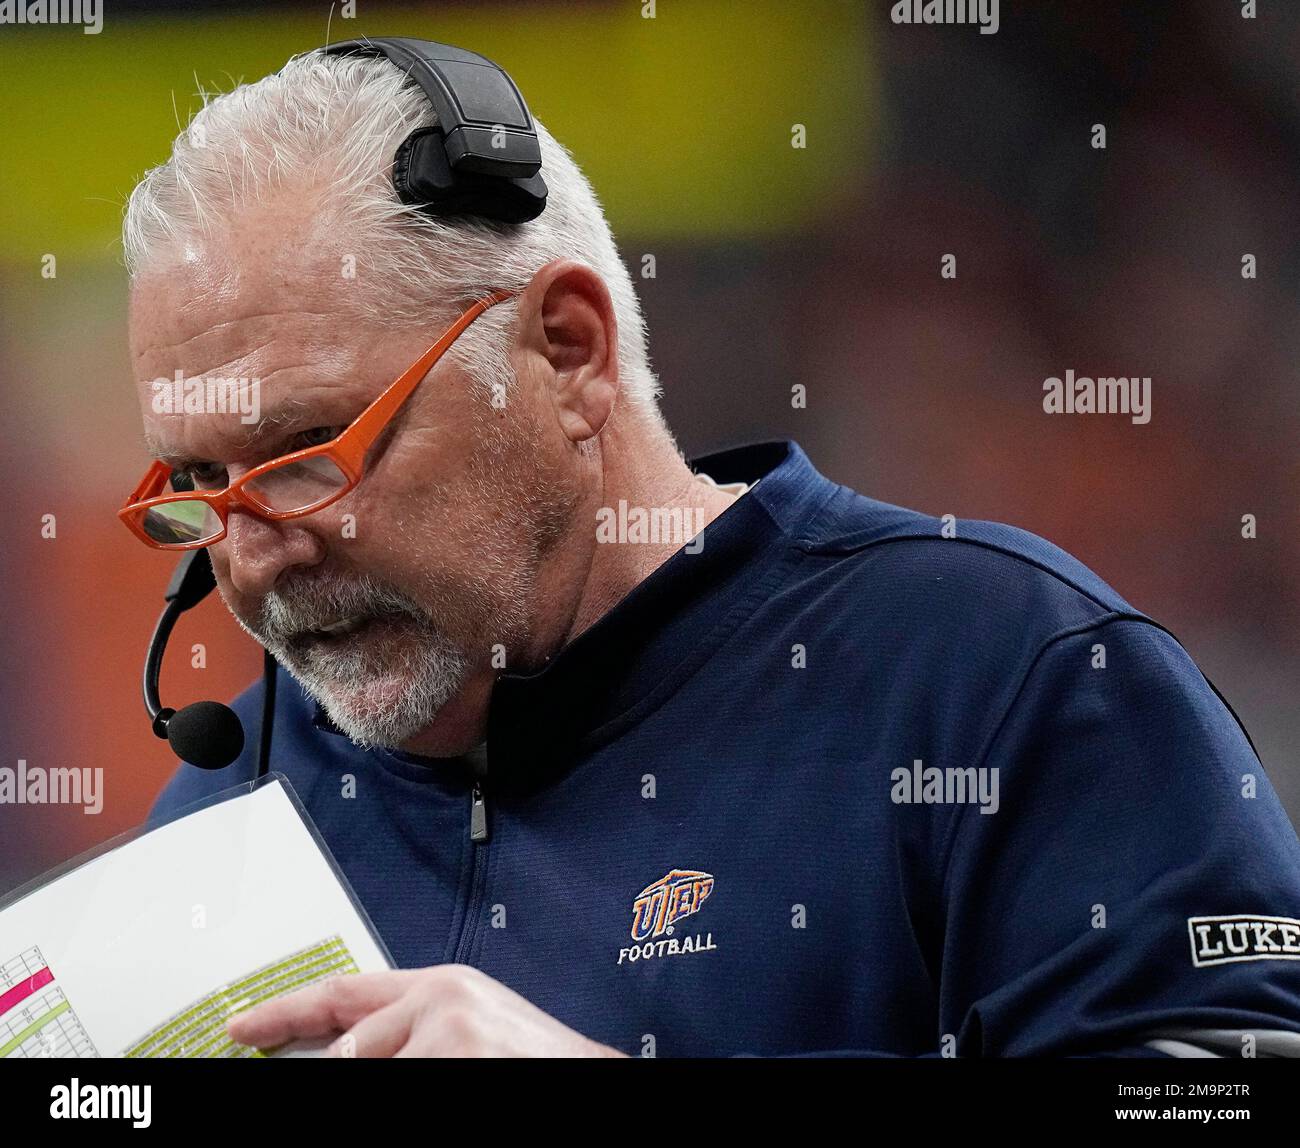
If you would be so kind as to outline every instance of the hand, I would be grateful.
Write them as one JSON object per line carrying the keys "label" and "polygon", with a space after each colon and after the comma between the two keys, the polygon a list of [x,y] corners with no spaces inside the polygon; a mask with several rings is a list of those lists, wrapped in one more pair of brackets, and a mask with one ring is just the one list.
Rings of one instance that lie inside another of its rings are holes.
{"label": "hand", "polygon": [[338,975],[257,1006],[228,1019],[227,1034],[237,1043],[268,1049],[294,1039],[340,1035],[325,1055],[342,1057],[621,1057],[626,1055],[591,1040],[570,1029],[491,977],[467,965],[449,964],[421,969]]}

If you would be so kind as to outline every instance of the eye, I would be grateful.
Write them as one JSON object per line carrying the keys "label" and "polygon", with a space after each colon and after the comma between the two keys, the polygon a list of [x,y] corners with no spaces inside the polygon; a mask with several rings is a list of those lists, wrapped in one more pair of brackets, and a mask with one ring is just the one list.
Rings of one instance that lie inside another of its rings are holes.
{"label": "eye", "polygon": [[176,469],[171,476],[171,484],[174,492],[187,492],[202,489],[224,489],[228,482],[225,465],[217,463],[196,463],[184,469]]}
{"label": "eye", "polygon": [[328,427],[315,427],[299,433],[302,448],[321,445],[331,441],[339,435],[346,428],[339,426],[332,426]]}

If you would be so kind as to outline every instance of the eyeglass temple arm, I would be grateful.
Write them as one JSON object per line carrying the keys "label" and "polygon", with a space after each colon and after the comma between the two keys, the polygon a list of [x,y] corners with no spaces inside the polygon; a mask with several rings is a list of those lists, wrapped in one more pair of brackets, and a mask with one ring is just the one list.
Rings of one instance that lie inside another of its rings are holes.
{"label": "eyeglass temple arm", "polygon": [[439,340],[428,351],[377,398],[372,406],[359,417],[353,428],[354,436],[349,446],[359,454],[364,454],[383,428],[418,384],[462,333],[490,307],[514,296],[517,292],[504,290],[495,292],[477,302],[464,312]]}

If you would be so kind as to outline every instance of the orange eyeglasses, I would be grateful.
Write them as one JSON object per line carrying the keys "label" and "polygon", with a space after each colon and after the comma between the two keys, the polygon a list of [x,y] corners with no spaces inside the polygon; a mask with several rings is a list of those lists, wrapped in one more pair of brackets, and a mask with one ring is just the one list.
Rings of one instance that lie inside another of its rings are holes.
{"label": "orange eyeglasses", "polygon": [[168,550],[189,550],[211,545],[226,535],[229,506],[234,501],[260,517],[275,521],[293,519],[317,512],[346,495],[363,477],[366,453],[426,375],[461,334],[487,309],[518,294],[514,291],[497,291],[470,306],[416,362],[388,387],[340,434],[329,442],[298,450],[261,464],[221,491],[189,491],[161,494],[174,470],[167,462],[155,461],[117,515],[148,546]]}

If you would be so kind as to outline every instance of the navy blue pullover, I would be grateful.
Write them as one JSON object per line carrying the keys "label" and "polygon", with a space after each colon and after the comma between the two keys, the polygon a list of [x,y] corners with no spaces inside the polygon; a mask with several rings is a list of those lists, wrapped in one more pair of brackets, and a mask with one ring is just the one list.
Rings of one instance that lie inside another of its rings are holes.
{"label": "navy blue pullover", "polygon": [[[401,968],[460,961],[482,969],[580,1033],[633,1055],[1160,1055],[1197,1048],[1295,1055],[1300,1038],[1300,843],[1240,725],[1175,639],[1056,546],[1007,525],[938,519],[868,499],[819,475],[797,445],[782,441],[695,460],[717,482],[758,482],[705,530],[699,554],[680,550],[536,674],[503,673],[493,689],[478,813],[470,761],[355,748],[281,671],[271,766],[289,779]],[[153,809],[155,821],[255,773],[256,737],[237,763],[213,774],[182,765]],[[260,682],[234,703],[248,731],[259,728]]]}

